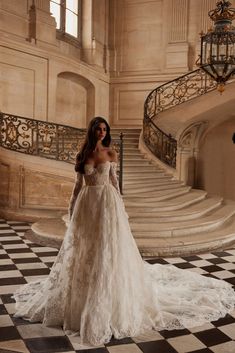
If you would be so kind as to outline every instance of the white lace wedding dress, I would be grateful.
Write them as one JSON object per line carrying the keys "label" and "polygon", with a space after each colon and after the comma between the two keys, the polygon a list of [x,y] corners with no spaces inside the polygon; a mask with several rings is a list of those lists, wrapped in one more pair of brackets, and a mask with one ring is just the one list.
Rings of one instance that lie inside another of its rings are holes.
{"label": "white lace wedding dress", "polygon": [[33,322],[39,321],[48,326],[62,326],[67,334],[77,334],[81,336],[82,342],[89,342],[94,345],[107,343],[113,334],[116,338],[138,335],[148,330],[175,329],[197,326],[224,316],[234,308],[235,302],[235,293],[231,286],[224,281],[205,277],[189,271],[179,269],[171,265],[149,264],[142,260],[130,230],[128,219],[118,188],[115,163],[108,161],[99,165],[95,168],[89,165],[85,165],[85,185],[82,186],[83,175],[79,174],[75,185],[71,204],[75,208],[61,248],[49,275],[46,279],[39,280],[23,285],[14,295],[16,302],[16,317],[22,317]]}

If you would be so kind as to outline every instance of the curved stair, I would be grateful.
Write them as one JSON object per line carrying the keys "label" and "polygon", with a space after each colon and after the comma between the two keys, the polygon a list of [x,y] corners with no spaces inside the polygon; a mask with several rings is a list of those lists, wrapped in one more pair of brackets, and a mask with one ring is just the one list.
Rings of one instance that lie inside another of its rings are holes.
{"label": "curved stair", "polygon": [[[131,229],[141,252],[144,256],[170,256],[187,255],[227,247],[235,242],[235,202],[226,202],[220,197],[207,195],[206,191],[193,189],[174,179],[162,169],[150,163],[139,151],[138,145],[140,129],[129,129],[124,131],[124,172],[123,176],[124,194],[123,198],[129,218]],[[60,247],[66,229],[64,221],[57,218],[34,223],[32,229],[27,233],[28,237],[34,241],[51,246]],[[121,130],[116,129],[111,132],[114,138],[118,136]]]}

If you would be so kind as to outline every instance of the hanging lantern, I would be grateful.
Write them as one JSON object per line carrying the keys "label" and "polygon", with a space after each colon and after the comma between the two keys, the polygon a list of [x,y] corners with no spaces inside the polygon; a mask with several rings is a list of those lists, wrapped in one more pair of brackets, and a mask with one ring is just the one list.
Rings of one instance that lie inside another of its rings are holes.
{"label": "hanging lantern", "polygon": [[231,7],[231,3],[225,0],[217,1],[216,9],[209,11],[208,15],[214,23],[213,28],[209,29],[207,34],[201,33],[201,52],[198,65],[218,83],[218,90],[222,93],[226,82],[231,76],[235,74],[235,28],[232,24],[232,22],[235,18],[235,9]]}

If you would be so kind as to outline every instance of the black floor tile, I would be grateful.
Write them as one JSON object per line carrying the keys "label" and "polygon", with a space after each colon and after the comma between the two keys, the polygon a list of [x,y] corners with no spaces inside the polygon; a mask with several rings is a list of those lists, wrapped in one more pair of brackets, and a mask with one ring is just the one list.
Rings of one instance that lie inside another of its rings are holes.
{"label": "black floor tile", "polygon": [[27,339],[24,341],[27,347],[30,351],[32,353],[54,353],[59,352],[72,351],[74,350],[69,340],[66,336],[60,336],[56,337],[43,337],[37,338]]}
{"label": "black floor tile", "polygon": [[109,343],[108,343],[104,346],[111,346],[118,345],[127,344],[134,343],[134,341],[129,337],[124,338],[119,340],[119,339],[112,338]]}
{"label": "black floor tile", "polygon": [[230,338],[218,329],[216,328],[212,328],[214,329],[211,329],[195,333],[194,334],[196,337],[208,347],[215,345],[217,345],[231,340]]}
{"label": "black floor tile", "polygon": [[58,252],[59,251],[44,252],[38,252],[38,254],[35,250],[35,254],[36,254],[40,257],[55,256],[57,256]]}
{"label": "black floor tile", "polygon": [[173,265],[181,269],[186,269],[195,268],[195,266],[190,263],[187,262],[183,263],[178,263]]}
{"label": "black floor tile", "polygon": [[8,285],[23,284],[24,284],[28,282],[22,277],[16,277],[12,278],[0,278],[0,286]]}
{"label": "black floor tile", "polygon": [[[17,267],[13,264],[9,264],[11,265],[0,265],[0,271],[17,270]],[[1,277],[1,272],[0,275]]]}
{"label": "black floor tile", "polygon": [[30,263],[41,263],[42,261],[37,257],[34,257],[30,258],[24,258],[12,259],[15,264]]}
{"label": "black floor tile", "polygon": [[165,260],[161,258],[156,258],[158,259],[152,259],[144,260],[150,264],[167,264],[169,263]]}
{"label": "black floor tile", "polygon": [[18,237],[16,237],[16,240],[7,240],[1,241],[2,245],[10,245],[17,244],[15,245],[19,244],[23,244],[25,243],[21,240],[17,240]]}
{"label": "black floor tile", "polygon": [[37,269],[30,269],[20,270],[20,272],[21,272],[23,276],[33,276],[42,275],[46,275],[50,273],[50,269],[46,268],[41,268]]}
{"label": "black floor tile", "polygon": [[6,304],[10,303],[14,303],[16,301],[12,298],[12,294],[3,294],[0,296],[3,303]]}
{"label": "black floor tile", "polygon": [[29,248],[18,248],[20,249],[15,248],[13,249],[9,249],[8,248],[7,253],[11,254],[12,253],[33,253],[31,249]]}
{"label": "black floor tile", "polygon": [[9,259],[10,257],[6,254],[0,254],[0,259]]}
{"label": "black floor tile", "polygon": [[4,305],[2,304],[0,304],[0,315],[8,315],[8,313]]}
{"label": "black floor tile", "polygon": [[225,279],[225,281],[233,285],[234,287],[235,285],[235,277],[231,278]]}
{"label": "black floor tile", "polygon": [[205,271],[207,271],[209,273],[220,271],[221,271],[221,267],[214,265],[210,265],[208,266],[200,267]]}
{"label": "black floor tile", "polygon": [[186,329],[182,329],[180,330],[163,330],[159,332],[165,339],[166,337],[166,339],[185,335],[190,334],[192,333],[188,330]]}
{"label": "black floor tile", "polygon": [[220,257],[233,256],[231,254],[225,251],[214,251],[216,252],[212,252],[212,254],[218,257]]}
{"label": "black floor tile", "polygon": [[210,258],[212,259],[207,259],[207,261],[213,263],[214,264],[218,264],[227,263],[227,261],[221,258]]}
{"label": "black floor tile", "polygon": [[0,341],[4,341],[11,340],[21,339],[21,337],[18,332],[17,328],[13,326],[9,326],[5,327],[0,327]]}
{"label": "black floor tile", "polygon": [[216,321],[213,321],[212,324],[217,327],[233,323],[235,323],[235,318],[234,318],[228,314],[225,317],[220,319]]}
{"label": "black floor tile", "polygon": [[177,352],[167,341],[163,340],[159,340],[157,341],[147,342],[139,343],[137,344],[140,349],[141,349],[143,353],[177,353]]}

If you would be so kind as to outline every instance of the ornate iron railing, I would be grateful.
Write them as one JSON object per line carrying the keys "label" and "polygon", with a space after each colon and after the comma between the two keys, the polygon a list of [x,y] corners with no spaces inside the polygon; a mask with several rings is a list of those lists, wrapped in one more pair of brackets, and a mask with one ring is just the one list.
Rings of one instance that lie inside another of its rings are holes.
{"label": "ornate iron railing", "polygon": [[[86,129],[81,129],[55,123],[32,119],[4,113],[0,113],[0,146],[4,148],[26,154],[38,156],[68,163],[74,164],[76,155],[83,143],[86,132]],[[122,191],[123,167],[123,133],[120,134],[120,139],[112,139],[112,147],[118,152],[119,158],[119,183],[121,193]]]}
{"label": "ornate iron railing", "polygon": [[172,167],[176,169],[176,164],[177,142],[175,138],[161,130],[157,125],[157,118],[159,113],[202,95],[215,89],[217,85],[203,70],[197,69],[164,84],[151,91],[145,101],[144,110],[143,134],[145,143],[152,152],[162,161]]}

